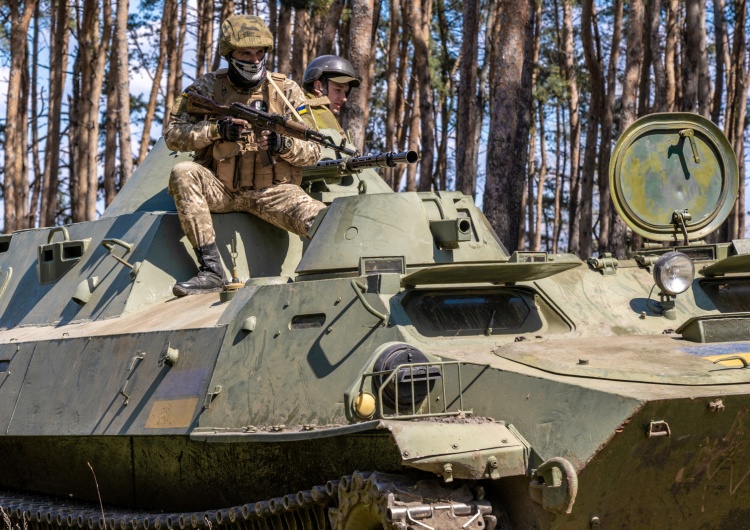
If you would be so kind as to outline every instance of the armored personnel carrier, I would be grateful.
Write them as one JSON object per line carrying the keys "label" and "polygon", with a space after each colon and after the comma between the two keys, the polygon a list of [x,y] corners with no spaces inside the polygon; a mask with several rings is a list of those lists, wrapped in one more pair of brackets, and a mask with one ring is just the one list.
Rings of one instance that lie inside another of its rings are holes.
{"label": "armored personnel carrier", "polygon": [[226,270],[241,281],[236,290],[174,299],[170,288],[195,273],[195,263],[165,187],[171,166],[182,158],[159,143],[99,220],[66,226],[22,231],[0,238],[0,504],[6,526],[23,529],[169,530],[204,529],[448,529],[747,528],[750,520],[750,442],[746,433],[750,403],[750,240],[710,244],[703,239],[723,222],[736,201],[739,177],[732,149],[713,123],[692,114],[646,116],[626,131],[615,148],[610,178],[616,208],[636,233],[653,242],[626,261],[604,255],[583,261],[572,255],[506,250],[470,198],[457,192],[393,193],[373,171],[339,161],[308,170],[305,189],[330,205],[317,220],[307,243],[244,213],[213,216]]}

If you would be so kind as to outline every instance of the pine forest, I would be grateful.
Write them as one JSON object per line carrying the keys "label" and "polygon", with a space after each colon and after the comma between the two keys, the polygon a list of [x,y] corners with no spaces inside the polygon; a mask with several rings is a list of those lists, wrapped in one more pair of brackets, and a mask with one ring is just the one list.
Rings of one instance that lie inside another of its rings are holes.
{"label": "pine forest", "polygon": [[[395,191],[458,190],[474,198],[507,248],[574,253],[584,258],[610,251],[619,257],[642,244],[616,215],[610,194],[608,172],[613,145],[622,131],[640,116],[660,112],[696,112],[717,124],[730,141],[739,161],[740,182],[744,184],[748,96],[748,8],[746,0],[189,0],[0,0],[3,33],[0,43],[0,135],[2,159],[3,232],[97,219],[161,136],[169,110],[184,87],[203,74],[226,65],[216,49],[220,22],[233,13],[257,14],[264,19],[276,39],[266,67],[300,82],[308,62],[321,54],[337,54],[350,60],[362,81],[344,108],[342,121],[358,148],[367,153],[413,149],[421,153],[420,164],[384,170],[382,176]],[[722,242],[743,237],[746,231],[745,188],[741,183],[735,207],[715,237]]]}

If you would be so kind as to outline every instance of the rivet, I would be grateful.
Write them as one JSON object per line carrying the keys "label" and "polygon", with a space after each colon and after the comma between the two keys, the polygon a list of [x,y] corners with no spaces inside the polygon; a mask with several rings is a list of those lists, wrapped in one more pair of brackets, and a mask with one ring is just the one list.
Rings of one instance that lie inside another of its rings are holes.
{"label": "rivet", "polygon": [[326,333],[331,333],[333,330],[333,326],[331,326],[327,328]]}
{"label": "rivet", "polygon": [[406,450],[402,452],[402,457],[407,458],[409,455],[410,454],[408,450],[407,452]]}
{"label": "rivet", "polygon": [[454,450],[459,448],[459,445],[457,444],[452,444],[452,446],[451,446]]}

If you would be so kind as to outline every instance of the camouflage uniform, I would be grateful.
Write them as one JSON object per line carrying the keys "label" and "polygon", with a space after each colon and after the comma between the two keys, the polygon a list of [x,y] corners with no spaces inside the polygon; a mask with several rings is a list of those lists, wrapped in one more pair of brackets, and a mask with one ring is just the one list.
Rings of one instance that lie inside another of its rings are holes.
{"label": "camouflage uniform", "polygon": [[[169,193],[174,197],[181,225],[193,247],[202,247],[216,241],[210,214],[238,211],[248,212],[291,232],[304,236],[318,213],[325,208],[324,204],[311,198],[300,189],[301,166],[314,164],[320,157],[319,145],[291,138],[291,149],[275,156],[277,164],[267,169],[260,165],[255,133],[249,128],[238,142],[222,142],[215,120],[187,113],[187,101],[184,93],[174,103],[165,137],[168,148],[180,151],[195,151],[195,162],[181,162],[174,167],[170,176]],[[249,103],[261,100],[273,111],[290,117],[290,111],[267,78],[251,91],[243,93],[231,84],[224,69],[203,76],[186,89],[210,98],[221,104],[236,102]],[[294,108],[304,104],[305,96],[297,84],[283,76],[268,72]]]}
{"label": "camouflage uniform", "polygon": [[316,97],[313,93],[305,93],[307,100],[305,105],[297,108],[298,113],[300,114],[310,128],[317,130],[332,129],[338,132],[343,136],[344,132],[335,116],[328,106],[330,102],[327,96]]}

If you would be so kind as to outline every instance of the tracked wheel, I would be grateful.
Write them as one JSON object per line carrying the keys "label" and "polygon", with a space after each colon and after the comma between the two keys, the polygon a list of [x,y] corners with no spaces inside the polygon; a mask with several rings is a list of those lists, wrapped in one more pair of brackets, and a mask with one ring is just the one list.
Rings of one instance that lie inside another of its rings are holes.
{"label": "tracked wheel", "polygon": [[493,530],[497,522],[489,502],[479,498],[465,485],[449,489],[436,480],[410,481],[403,476],[378,473],[364,473],[356,472],[352,475],[344,477],[339,481],[330,481],[327,485],[327,491],[333,499],[338,498],[337,506],[328,509],[332,530],[379,530],[460,529]]}

